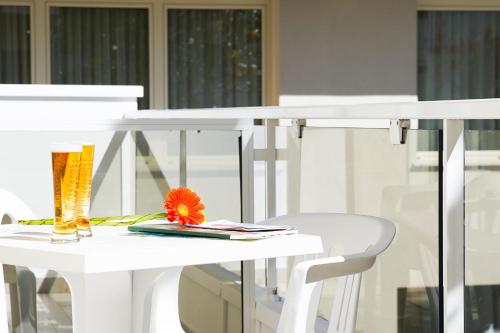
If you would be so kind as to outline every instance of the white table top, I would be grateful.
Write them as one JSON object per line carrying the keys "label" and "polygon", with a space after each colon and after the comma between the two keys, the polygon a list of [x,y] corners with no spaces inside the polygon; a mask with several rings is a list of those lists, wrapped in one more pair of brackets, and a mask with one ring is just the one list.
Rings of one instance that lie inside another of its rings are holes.
{"label": "white table top", "polygon": [[94,236],[76,243],[62,244],[51,244],[48,240],[50,236],[51,226],[1,225],[0,230],[0,263],[48,269],[64,272],[92,273],[159,268],[258,259],[318,253],[323,251],[320,237],[316,236],[299,234],[254,241],[236,241],[202,238],[147,236],[141,236],[129,233],[125,227],[93,227]]}

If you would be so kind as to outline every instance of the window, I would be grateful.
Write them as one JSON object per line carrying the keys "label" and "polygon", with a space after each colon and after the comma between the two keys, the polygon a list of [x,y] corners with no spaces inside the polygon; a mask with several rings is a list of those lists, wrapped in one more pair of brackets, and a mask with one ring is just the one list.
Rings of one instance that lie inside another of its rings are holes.
{"label": "window", "polygon": [[30,43],[30,7],[26,6],[12,6],[0,5],[0,83],[9,84],[22,84],[31,82]]}
{"label": "window", "polygon": [[66,7],[50,7],[50,40],[51,82],[55,84],[67,84],[140,85],[144,86],[145,96],[139,102],[139,108],[146,109],[149,105],[149,54],[148,13],[147,9],[127,8],[88,8]]}
{"label": "window", "polygon": [[[424,10],[418,12],[418,95],[420,100],[438,100],[488,98],[500,98],[500,11]],[[468,120],[465,128],[472,130],[478,130],[475,140],[471,135],[467,141],[467,147],[472,150],[491,150],[500,148],[499,141],[485,130],[500,130],[500,120]],[[420,122],[421,127],[427,129],[436,129],[440,124],[436,121],[424,121]]]}
{"label": "window", "polygon": [[249,106],[257,106],[262,104],[262,15],[261,10],[204,10],[182,9],[168,9],[168,58],[169,80],[168,86],[169,108],[187,108]]}
{"label": "window", "polygon": [[478,98],[491,98],[500,96],[500,12],[486,11],[420,11],[418,15],[418,93],[421,100],[467,99]]}
{"label": "window", "polygon": [[86,0],[77,2],[70,0],[0,0],[0,83],[73,84],[139,84],[145,86],[145,97],[139,101],[139,108],[172,108],[232,106],[277,105],[279,93],[277,55],[278,40],[277,21],[278,3],[272,0],[139,0],[135,1],[125,0]]}

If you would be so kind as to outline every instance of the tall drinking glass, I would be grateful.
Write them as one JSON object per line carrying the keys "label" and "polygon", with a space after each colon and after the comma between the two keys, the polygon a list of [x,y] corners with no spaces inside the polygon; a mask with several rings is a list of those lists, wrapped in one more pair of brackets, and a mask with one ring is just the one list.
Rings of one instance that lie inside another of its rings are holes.
{"label": "tall drinking glass", "polygon": [[80,160],[79,179],[76,197],[77,231],[79,237],[88,237],[92,236],[89,217],[89,216],[92,182],[92,176],[94,152],[94,145],[92,144],[86,143],[82,145],[82,152]]}
{"label": "tall drinking glass", "polygon": [[72,144],[55,144],[51,147],[52,157],[53,184],[54,192],[54,204],[55,212],[52,237],[50,242],[57,243],[75,242],[79,240],[77,233],[75,207],[77,186],[78,182],[80,161],[82,149],[82,145]]}

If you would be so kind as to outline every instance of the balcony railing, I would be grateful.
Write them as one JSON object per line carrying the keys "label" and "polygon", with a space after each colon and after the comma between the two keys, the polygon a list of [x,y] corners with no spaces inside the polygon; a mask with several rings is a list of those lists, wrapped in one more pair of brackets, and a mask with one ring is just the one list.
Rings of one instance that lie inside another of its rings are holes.
{"label": "balcony railing", "polygon": [[[159,110],[137,111],[136,98],[142,96],[141,87],[29,86],[0,86],[0,134],[4,143],[2,157],[15,159],[0,169],[5,186],[13,188],[17,185],[20,192],[32,191],[34,178],[39,192],[26,200],[35,204],[42,215],[48,198],[37,201],[47,187],[43,174],[48,172],[48,165],[35,169],[35,164],[46,162],[40,147],[57,138],[80,140],[84,137],[98,139],[101,143],[94,179],[94,213],[109,213],[102,200],[118,203],[121,214],[129,214],[137,211],[140,168],[144,178],[150,174],[155,195],[160,195],[170,188],[174,176],[176,184],[186,185],[193,165],[201,168],[214,160],[223,161],[212,169],[218,170],[225,164],[231,176],[241,179],[241,218],[247,222],[255,222],[256,210],[259,218],[272,216],[285,211],[277,206],[287,206],[285,213],[315,208],[303,194],[322,181],[314,178],[329,175],[320,165],[307,165],[312,151],[339,157],[340,163],[331,162],[337,179],[344,177],[351,181],[333,182],[338,188],[332,210],[364,211],[356,205],[358,192],[384,180],[391,186],[384,188],[384,201],[380,205],[381,214],[390,211],[393,219],[400,220],[408,201],[417,200],[420,204],[420,213],[427,211],[433,231],[428,233],[418,225],[422,221],[399,221],[400,251],[416,236],[419,240],[419,266],[425,273],[420,278],[410,277],[412,281],[423,279],[423,283],[415,283],[435,288],[427,293],[436,322],[447,331],[463,331],[465,326],[465,223],[482,223],[475,215],[490,212],[484,198],[465,200],[466,173],[466,166],[478,171],[486,166],[494,173],[497,169],[498,151],[465,153],[464,119],[500,119],[500,99],[428,102],[408,102],[318,106],[233,108],[192,110]],[[243,315],[245,332],[254,330],[255,304],[254,295],[255,268],[253,263],[243,263]],[[214,153],[212,159],[199,157],[191,160],[189,144],[193,142],[197,131],[212,133],[230,132],[232,136],[203,139],[204,147],[227,141],[232,142],[223,153]],[[443,120],[443,129],[434,131],[439,138],[434,151],[418,151],[417,144],[419,134],[418,121],[424,119]],[[272,296],[279,284],[279,273],[272,269],[276,261],[267,264],[265,280]],[[167,132],[180,133],[170,137],[169,155],[164,157],[160,142],[168,139],[161,135],[155,138],[153,133]],[[395,305],[391,309],[389,331],[396,331],[395,312],[402,310]],[[119,200],[109,198],[116,188],[104,186],[115,183],[120,185]],[[489,185],[497,192],[493,183],[475,178],[478,187]],[[34,165],[14,170],[16,163],[21,160]],[[285,180],[288,190],[284,199],[282,188],[275,184]],[[390,267],[381,263],[378,274],[386,275]],[[367,178],[369,168],[390,170],[386,173],[373,171]],[[37,177],[26,177],[22,174],[34,169]],[[423,169],[427,180],[421,182],[422,173],[409,175]],[[359,162],[366,163],[362,171],[353,164]],[[394,253],[392,260],[405,257]],[[322,140],[329,135],[337,140]],[[38,152],[31,152],[29,147],[37,147]],[[364,120],[361,130],[358,126],[359,120]],[[411,192],[404,186],[412,184]],[[406,179],[404,184],[398,184],[400,179]],[[399,206],[388,208],[387,203]],[[29,180],[28,185],[18,183]],[[465,211],[466,202],[471,209]],[[476,237],[478,232],[468,233]],[[485,231],[479,227],[473,230]],[[391,279],[390,274],[383,279]]]}

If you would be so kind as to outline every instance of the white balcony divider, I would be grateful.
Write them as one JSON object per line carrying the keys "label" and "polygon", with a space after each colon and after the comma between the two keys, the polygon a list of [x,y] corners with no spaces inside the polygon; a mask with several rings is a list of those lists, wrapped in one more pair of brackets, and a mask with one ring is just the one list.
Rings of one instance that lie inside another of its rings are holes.
{"label": "white balcony divider", "polygon": [[[133,168],[130,162],[134,155],[130,137],[122,133],[130,131],[159,130],[223,130],[242,131],[243,220],[253,223],[253,125],[255,119],[272,120],[277,119],[284,125],[283,119],[300,120],[287,123],[296,126],[322,126],[318,119],[374,119],[397,120],[441,119],[451,126],[444,126],[443,136],[450,145],[444,151],[443,171],[445,184],[443,206],[444,218],[442,259],[444,275],[443,292],[444,311],[443,324],[447,332],[464,331],[464,301],[463,297],[464,251],[463,180],[464,166],[463,137],[457,142],[457,125],[466,119],[500,119],[500,99],[426,102],[409,102],[321,106],[225,108],[221,109],[179,110],[164,112],[160,110],[138,111],[136,99],[142,96],[142,87],[53,86],[0,85],[0,131],[27,131],[108,130],[117,131],[117,146],[127,144],[128,148],[123,150],[122,167],[122,182],[125,186],[122,198],[122,209],[126,212],[133,211]],[[248,262],[243,273],[243,292],[244,330],[251,333],[254,329],[254,277],[253,264]],[[255,155],[277,156],[271,152],[276,147],[267,147],[267,152],[255,152]],[[274,194],[274,187],[269,185],[269,190]],[[447,274],[456,274],[452,280]],[[331,123],[325,122],[325,126],[331,127]],[[389,145],[389,133],[386,140]]]}

